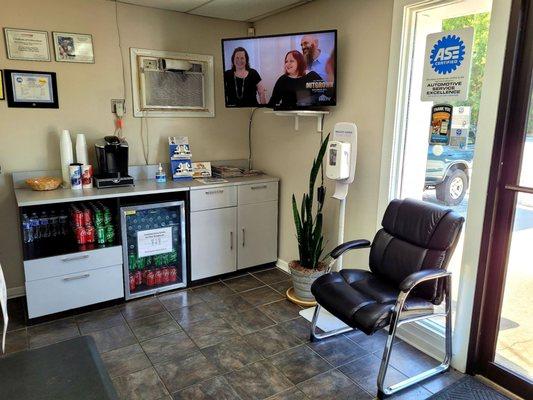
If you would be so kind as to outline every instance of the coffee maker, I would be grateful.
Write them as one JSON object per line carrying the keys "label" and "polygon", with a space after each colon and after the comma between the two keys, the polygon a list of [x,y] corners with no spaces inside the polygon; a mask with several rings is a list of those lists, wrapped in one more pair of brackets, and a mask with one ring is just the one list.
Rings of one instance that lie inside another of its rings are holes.
{"label": "coffee maker", "polygon": [[134,182],[133,177],[129,176],[128,171],[128,144],[124,138],[120,138],[116,136],[107,136],[102,140],[98,141],[95,145],[96,158],[98,167],[98,174],[94,177],[96,187],[99,188],[123,186],[133,186]]}

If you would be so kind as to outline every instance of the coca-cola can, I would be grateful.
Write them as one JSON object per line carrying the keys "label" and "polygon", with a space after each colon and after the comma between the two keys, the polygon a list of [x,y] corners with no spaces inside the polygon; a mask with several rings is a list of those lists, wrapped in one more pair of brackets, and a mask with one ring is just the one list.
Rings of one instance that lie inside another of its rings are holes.
{"label": "coca-cola can", "polygon": [[92,213],[90,209],[88,208],[84,208],[83,213],[83,224],[87,226],[90,225],[92,225]]}
{"label": "coca-cola can", "polygon": [[169,282],[176,282],[177,280],[177,271],[175,267],[170,267],[169,270]]}
{"label": "coca-cola can", "polygon": [[136,287],[136,281],[135,277],[131,274],[129,276],[129,285],[130,293],[134,291],[135,291]]}
{"label": "coca-cola can", "polygon": [[134,275],[135,277],[136,285],[141,285],[143,282],[142,276],[142,272],[139,270],[137,270]]}
{"label": "coca-cola can", "polygon": [[77,243],[80,245],[86,244],[87,234],[86,235],[86,230],[84,227],[80,226],[78,226],[75,230],[75,234]]}
{"label": "coca-cola can", "polygon": [[94,227],[90,225],[86,227],[86,243],[94,243],[95,241],[95,233],[96,231]]}
{"label": "coca-cola can", "polygon": [[157,269],[155,273],[155,285],[161,285],[163,283],[162,280],[162,273],[160,269]]}
{"label": "coca-cola can", "polygon": [[162,283],[165,284],[169,282],[170,275],[169,273],[169,269],[165,267],[164,266],[161,270],[162,274]]}
{"label": "coca-cola can", "polygon": [[146,280],[148,281],[146,283],[148,287],[154,286],[155,282],[155,278],[154,273],[151,269],[150,271],[148,271]]}
{"label": "coca-cola can", "polygon": [[82,227],[84,224],[84,216],[83,212],[78,209],[74,209],[72,213],[72,223],[74,227]]}

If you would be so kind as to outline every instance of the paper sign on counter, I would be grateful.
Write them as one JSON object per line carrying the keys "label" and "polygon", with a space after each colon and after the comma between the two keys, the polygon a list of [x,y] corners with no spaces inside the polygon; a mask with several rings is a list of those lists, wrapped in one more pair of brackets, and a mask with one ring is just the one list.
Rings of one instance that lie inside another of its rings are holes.
{"label": "paper sign on counter", "polygon": [[172,251],[172,227],[163,228],[141,231],[137,231],[138,257],[144,257],[168,253]]}

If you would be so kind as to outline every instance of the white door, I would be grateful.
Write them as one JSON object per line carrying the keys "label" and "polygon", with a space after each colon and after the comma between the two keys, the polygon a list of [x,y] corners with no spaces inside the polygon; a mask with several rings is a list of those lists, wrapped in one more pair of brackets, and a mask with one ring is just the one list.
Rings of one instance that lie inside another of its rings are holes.
{"label": "white door", "polygon": [[238,269],[245,268],[276,261],[277,257],[277,229],[278,205],[277,201],[242,205],[238,205]]}
{"label": "white door", "polygon": [[196,280],[236,271],[236,257],[237,253],[236,244],[236,207],[229,207],[220,209],[201,211],[191,213],[191,279]]}

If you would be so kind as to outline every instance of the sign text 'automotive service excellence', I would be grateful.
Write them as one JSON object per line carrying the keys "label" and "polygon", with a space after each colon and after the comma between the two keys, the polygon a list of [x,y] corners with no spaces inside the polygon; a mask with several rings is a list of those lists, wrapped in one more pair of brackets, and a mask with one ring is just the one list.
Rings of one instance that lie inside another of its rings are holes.
{"label": "sign text 'automotive service excellence'", "polygon": [[421,98],[422,101],[461,101],[467,99],[471,65],[474,29],[472,28],[466,28],[457,30],[435,33],[427,36],[424,63],[424,67]]}

